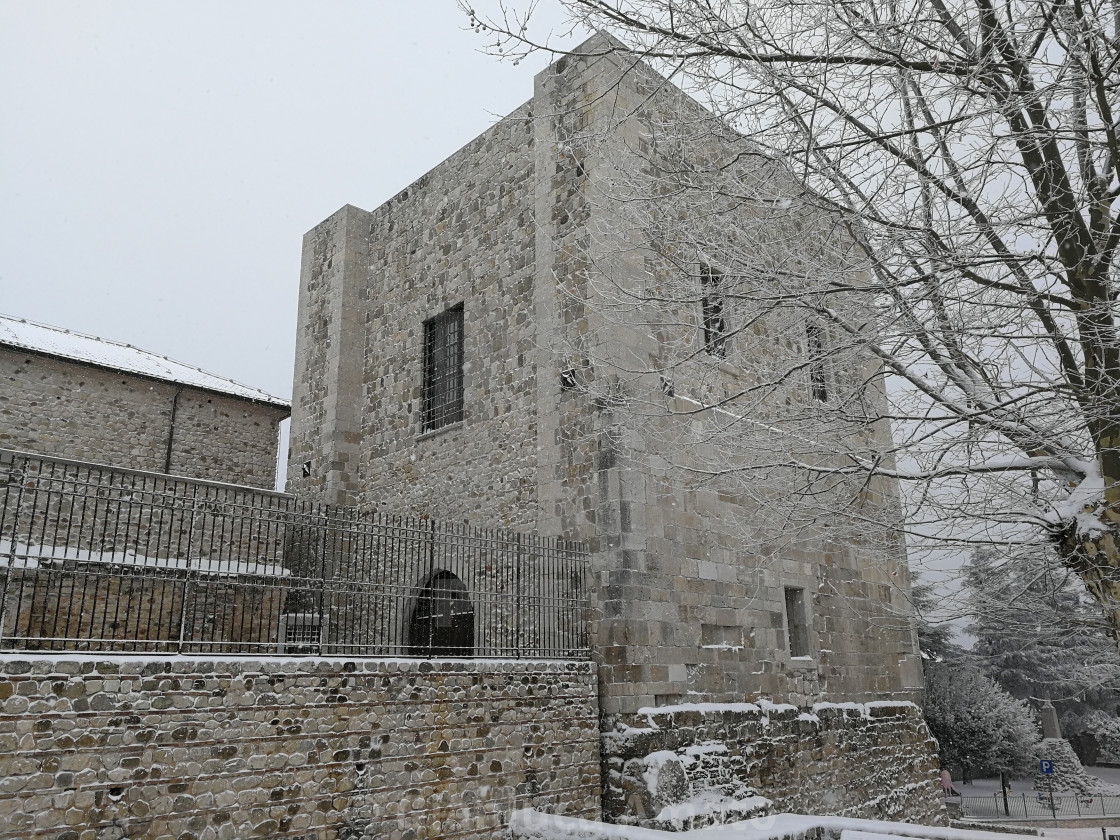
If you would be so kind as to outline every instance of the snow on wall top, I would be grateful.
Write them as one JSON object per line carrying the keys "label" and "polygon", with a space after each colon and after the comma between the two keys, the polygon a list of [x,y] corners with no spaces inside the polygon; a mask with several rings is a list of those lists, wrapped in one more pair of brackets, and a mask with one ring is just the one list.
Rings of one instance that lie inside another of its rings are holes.
{"label": "snow on wall top", "polygon": [[77,332],[0,314],[0,346],[7,346],[72,360],[110,369],[144,376],[289,409],[290,403],[266,392],[144,350],[129,345]]}

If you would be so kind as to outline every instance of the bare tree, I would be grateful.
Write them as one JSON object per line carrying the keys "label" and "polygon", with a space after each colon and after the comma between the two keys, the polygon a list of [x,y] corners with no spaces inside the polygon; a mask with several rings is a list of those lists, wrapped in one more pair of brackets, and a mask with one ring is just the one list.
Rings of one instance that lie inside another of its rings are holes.
{"label": "bare tree", "polygon": [[[707,107],[710,119],[687,107],[661,107],[629,149],[657,176],[642,183],[633,160],[615,166],[600,193],[642,210],[642,219],[603,237],[656,250],[646,289],[615,283],[614,310],[659,328],[664,353],[636,361],[632,372],[694,402],[668,410],[706,415],[703,432],[725,459],[687,458],[692,473],[757,488],[761,472],[797,479],[799,498],[826,502],[855,528],[905,528],[912,545],[1050,542],[1106,612],[1120,644],[1120,351],[1117,318],[1120,156],[1116,107],[1120,64],[1120,3],[1101,0],[755,0],[562,0],[576,25],[612,34],[622,61],[645,60]],[[466,9],[497,51],[510,55],[550,45],[534,42],[526,17],[533,4],[511,1],[488,19]],[[739,390],[699,386],[696,364],[729,356],[752,373]],[[891,505],[860,507],[879,478],[902,482],[905,520],[889,522]],[[695,154],[698,142],[732,132],[732,154]],[[889,422],[895,436],[852,445],[868,422]],[[875,377],[874,358],[888,376],[885,400],[863,398]],[[791,351],[780,358],[766,349],[784,341]],[[759,442],[782,457],[760,458]]]}

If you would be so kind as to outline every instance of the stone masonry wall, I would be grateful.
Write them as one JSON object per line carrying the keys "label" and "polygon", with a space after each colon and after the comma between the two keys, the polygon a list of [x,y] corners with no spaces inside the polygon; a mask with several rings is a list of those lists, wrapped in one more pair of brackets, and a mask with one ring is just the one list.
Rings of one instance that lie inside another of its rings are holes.
{"label": "stone masonry wall", "polygon": [[[362,473],[362,502],[371,505],[390,503],[400,511],[431,513],[450,519],[466,518],[493,527],[533,528],[536,521],[536,436],[535,381],[537,373],[536,327],[526,306],[534,284],[535,251],[533,206],[535,183],[532,150],[534,121],[527,109],[517,110],[371,214],[369,280],[364,301],[366,308]],[[422,435],[421,423],[424,321],[459,303],[463,303],[464,421]],[[433,499],[439,499],[439,512],[431,510]]]}
{"label": "stone masonry wall", "polygon": [[[623,217],[619,200],[608,195],[627,174],[644,170],[642,110],[657,104],[656,84],[593,43],[586,56],[570,56],[537,75],[533,110],[541,116],[533,149],[538,173],[538,261],[534,305],[540,345],[554,352],[553,370],[538,375],[539,520],[540,531],[586,540],[592,548],[594,570],[592,639],[600,664],[601,708],[605,716],[691,700],[723,703],[776,695],[797,703],[875,697],[914,700],[921,689],[921,672],[909,625],[905,557],[901,547],[879,564],[855,547],[772,532],[753,499],[710,483],[687,486],[681,471],[666,466],[688,458],[679,449],[702,447],[689,434],[695,403],[683,398],[704,381],[726,381],[728,395],[746,388],[742,370],[725,360],[701,358],[695,363],[708,371],[677,380],[678,399],[665,395],[657,381],[645,382],[633,371],[656,370],[661,347],[642,312],[628,318],[633,299],[610,300],[612,289],[651,283],[642,234],[627,229],[648,205],[637,200]],[[790,655],[785,600],[785,588],[802,589],[807,607],[808,656]],[[566,358],[587,388],[563,388],[558,371]],[[674,322],[687,323],[699,314],[687,308]],[[811,401],[807,382],[800,397]]]}
{"label": "stone masonry wall", "polygon": [[[32,452],[54,457],[78,459],[131,469],[163,472],[177,385],[0,346],[0,447]],[[190,388],[183,388],[176,408],[170,472],[178,475],[272,489],[274,483],[279,422],[288,414],[284,409]]]}
{"label": "stone masonry wall", "polygon": [[[524,302],[531,299],[534,277],[533,157],[533,121],[527,111],[513,113],[372,213],[347,206],[307,234],[304,243],[288,490],[302,497],[456,519],[492,527],[532,528],[536,518],[535,326]],[[424,321],[460,303],[464,308],[464,420],[425,434],[421,430]]]}
{"label": "stone masonry wall", "polygon": [[[261,585],[261,578],[217,575],[188,578],[186,571],[137,568],[123,574],[109,574],[97,564],[70,563],[42,563],[35,570],[0,570],[0,589],[3,593],[1,630],[7,646],[25,650],[83,650],[134,651],[138,649],[173,651],[205,651],[211,653],[235,653],[246,649],[267,650],[275,644],[287,588],[280,583]],[[82,640],[99,639],[92,645]]]}
{"label": "stone masonry wall", "polygon": [[[709,815],[704,808],[729,790],[753,793],[770,800],[770,811],[908,821],[929,825],[944,824],[946,818],[937,774],[937,750],[919,709],[910,703],[818,704],[810,708],[763,702],[756,704],[696,704],[643,710],[644,714],[613,717],[603,736],[604,810],[607,820],[678,830],[719,820],[719,808]],[[691,825],[673,825],[673,813],[690,815]]]}
{"label": "stone masonry wall", "polygon": [[596,820],[600,812],[598,729],[594,665],[572,662],[372,660],[344,661],[223,659],[171,660],[65,658],[27,659],[0,659],[0,835],[11,840],[49,837],[55,840],[266,838],[436,838],[502,836],[510,812],[524,806]]}

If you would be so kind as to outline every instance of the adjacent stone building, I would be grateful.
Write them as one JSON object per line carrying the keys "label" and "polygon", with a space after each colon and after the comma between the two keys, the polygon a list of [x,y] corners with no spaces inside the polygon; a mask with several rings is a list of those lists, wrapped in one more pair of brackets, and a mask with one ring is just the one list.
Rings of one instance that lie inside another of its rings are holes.
{"label": "adjacent stone building", "polygon": [[126,344],[7,316],[0,316],[0,447],[127,468],[272,489],[274,485],[279,423],[290,414],[289,404],[265,392]]}
{"label": "adjacent stone building", "polygon": [[[751,538],[759,508],[748,499],[685,485],[665,468],[665,441],[692,422],[687,405],[692,382],[733,393],[746,375],[712,338],[735,313],[730,303],[682,309],[678,322],[660,334],[624,322],[608,324],[596,306],[601,287],[650,283],[669,265],[648,243],[629,248],[601,232],[626,226],[611,217],[618,205],[596,198],[616,186],[643,140],[643,109],[680,94],[598,36],[538,75],[533,98],[373,212],[346,205],[304,237],[288,477],[288,490],[301,497],[366,509],[382,508],[587,541],[593,552],[591,646],[597,664],[605,781],[625,779],[636,748],[611,733],[652,732],[645,722],[655,707],[671,714],[714,712],[718,717],[690,730],[707,744],[719,729],[747,768],[758,745],[745,746],[770,720],[734,725],[718,718],[720,705],[779,699],[804,708],[820,703],[907,702],[921,698],[921,668],[908,616],[908,579],[902,542],[873,564],[859,546],[826,538],[781,544]],[[877,769],[914,792],[922,807],[892,806],[894,816],[937,812],[928,736],[918,718]],[[632,372],[690,330],[701,345],[689,377],[676,384]],[[615,387],[663,407],[665,435],[635,433],[611,396]],[[836,811],[854,814],[883,792],[856,792],[833,774],[818,782],[836,789]],[[775,399],[810,404],[823,386],[813,370],[777,389]],[[608,816],[626,820],[654,819],[648,808],[621,788],[606,800]],[[882,401],[874,363],[838,375],[866,385],[865,400]],[[685,765],[692,745],[673,733],[643,741],[642,751],[679,750]],[[813,715],[795,716],[790,731],[803,731],[803,749],[823,738]],[[814,344],[812,332],[798,344],[774,332],[771,353],[798,353]],[[889,442],[889,430],[881,423],[858,430],[864,445]],[[880,505],[898,504],[894,487],[874,483],[866,491]],[[810,213],[802,239],[814,238]],[[577,136],[597,138],[594,146],[580,145]]]}

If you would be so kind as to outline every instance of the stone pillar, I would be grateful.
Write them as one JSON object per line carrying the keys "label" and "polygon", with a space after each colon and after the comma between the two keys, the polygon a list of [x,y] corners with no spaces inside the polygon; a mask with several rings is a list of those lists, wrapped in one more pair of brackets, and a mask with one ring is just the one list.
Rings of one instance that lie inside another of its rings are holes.
{"label": "stone pillar", "polygon": [[1056,739],[1062,737],[1056,711],[1050,702],[1046,702],[1041,709],[1041,717],[1044,739]]}
{"label": "stone pillar", "polygon": [[363,291],[368,284],[371,213],[348,204],[306,234],[303,243],[288,471],[288,491],[307,499],[342,505],[355,504],[357,489],[357,468],[361,442],[362,378],[364,356]]}

